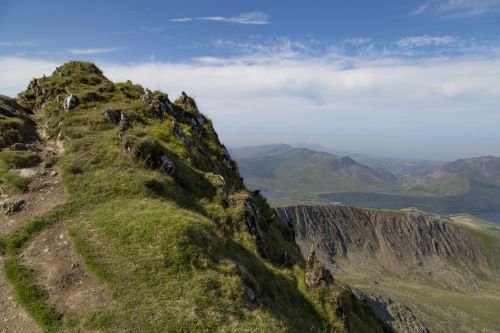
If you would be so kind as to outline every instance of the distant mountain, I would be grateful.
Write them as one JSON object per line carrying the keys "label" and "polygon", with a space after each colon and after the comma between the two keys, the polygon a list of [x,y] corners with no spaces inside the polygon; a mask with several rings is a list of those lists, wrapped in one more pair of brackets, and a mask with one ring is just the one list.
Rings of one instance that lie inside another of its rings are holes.
{"label": "distant mountain", "polygon": [[416,189],[427,191],[439,195],[453,195],[462,194],[468,192],[474,182],[482,183],[487,185],[500,186],[500,158],[492,156],[487,156],[478,158],[460,159],[453,162],[447,163],[440,167],[426,173],[415,180],[412,187]]}
{"label": "distant mountain", "polygon": [[321,145],[304,143],[295,143],[290,146],[301,148],[306,148],[318,151],[330,153],[336,155],[346,156],[348,155],[358,162],[370,167],[374,169],[387,171],[401,178],[430,171],[444,164],[446,162],[440,161],[413,159],[370,155],[352,152],[348,152],[339,150],[331,149]]}
{"label": "distant mountain", "polygon": [[339,156],[332,154],[304,148],[296,148],[286,145],[269,145],[265,146],[240,148],[232,150],[233,155],[237,160],[241,172],[248,186],[253,188],[294,193],[340,192],[359,191],[363,192],[390,188],[399,182],[397,177],[386,171],[373,169],[357,162],[349,156]]}
{"label": "distant mountain", "polygon": [[[250,188],[263,190],[273,205],[330,202],[338,202],[361,207],[395,209],[415,207],[424,211],[442,214],[467,213],[479,216],[484,213],[500,212],[500,158],[491,156],[458,160],[453,162],[445,163],[441,162],[383,158],[357,154],[350,156],[342,156],[324,151],[318,151],[308,148],[299,148],[282,144],[233,149],[232,153],[237,160],[246,183]],[[326,147],[307,145],[318,149],[329,150]],[[369,165],[359,161],[368,161]]]}

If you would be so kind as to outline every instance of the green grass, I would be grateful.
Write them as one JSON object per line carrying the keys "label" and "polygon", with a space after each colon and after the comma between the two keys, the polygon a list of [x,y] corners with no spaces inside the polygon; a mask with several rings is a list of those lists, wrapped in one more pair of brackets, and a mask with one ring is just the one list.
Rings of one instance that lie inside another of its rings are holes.
{"label": "green grass", "polygon": [[51,306],[47,305],[46,301],[48,297],[44,290],[34,284],[33,279],[33,274],[32,270],[22,265],[19,258],[12,257],[5,261],[5,273],[8,279],[14,288],[16,299],[24,308],[42,329],[46,332],[58,332],[61,327],[61,315],[56,312]]}
{"label": "green grass", "polygon": [[[164,120],[147,118],[151,107],[138,100],[145,90],[131,83],[114,84],[104,78],[96,67],[88,63],[72,62],[57,69],[54,75],[32,82],[26,91],[20,94],[20,99],[27,108],[40,107],[47,97],[63,100],[66,86],[78,98],[79,106],[67,113],[56,103],[46,103],[38,116],[49,123],[48,135],[55,137],[59,132],[64,140],[65,153],[57,161],[66,187],[70,195],[68,203],[46,216],[32,221],[20,231],[2,241],[4,252],[18,254],[39,231],[57,221],[68,223],[71,238],[88,271],[106,287],[112,299],[111,305],[103,311],[90,310],[76,319],[70,314],[61,320],[69,331],[81,323],[85,329],[112,332],[258,331],[297,332],[314,331],[331,332],[344,330],[344,321],[335,314],[337,296],[341,294],[339,287],[331,284],[312,294],[300,286],[303,275],[303,260],[288,228],[278,219],[262,197],[254,197],[245,189],[237,169],[227,157],[209,119],[197,129],[190,126],[195,110],[193,101],[183,104],[179,99],[174,106],[176,115],[167,115]],[[268,261],[262,257],[263,249],[257,246],[256,237],[248,232],[245,219],[247,213],[244,204],[252,201],[260,210],[258,222],[263,233]],[[103,112],[110,107],[122,110],[133,125],[120,140],[117,127],[105,120]],[[167,154],[176,165],[177,173],[171,177],[159,170],[162,154]],[[170,124],[174,117],[191,143],[186,148],[175,135]],[[261,305],[247,299],[244,292],[247,287],[253,288],[261,301]],[[296,263],[295,268],[283,267],[283,254],[286,250]],[[42,85],[47,96],[36,96],[37,85]],[[166,100],[166,95],[154,91],[156,98]],[[221,175],[228,186],[225,192]]]}

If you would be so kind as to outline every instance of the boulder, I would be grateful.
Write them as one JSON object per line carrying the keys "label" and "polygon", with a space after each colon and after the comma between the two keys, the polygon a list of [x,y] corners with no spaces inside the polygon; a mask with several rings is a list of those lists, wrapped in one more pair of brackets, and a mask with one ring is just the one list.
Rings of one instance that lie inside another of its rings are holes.
{"label": "boulder", "polygon": [[174,163],[171,159],[170,157],[165,154],[161,156],[161,163],[160,170],[172,176],[175,175],[176,171],[176,168]]}
{"label": "boulder", "polygon": [[104,114],[106,119],[111,122],[111,123],[116,124],[120,123],[121,117],[121,110],[113,109],[114,108],[110,108],[106,110]]}
{"label": "boulder", "polygon": [[16,200],[9,203],[4,204],[6,207],[5,215],[8,215],[17,212],[19,212],[22,208],[26,201],[22,199],[20,200]]}
{"label": "boulder", "polygon": [[76,107],[77,105],[77,101],[76,97],[72,94],[71,94],[65,98],[64,103],[64,108],[67,112]]}

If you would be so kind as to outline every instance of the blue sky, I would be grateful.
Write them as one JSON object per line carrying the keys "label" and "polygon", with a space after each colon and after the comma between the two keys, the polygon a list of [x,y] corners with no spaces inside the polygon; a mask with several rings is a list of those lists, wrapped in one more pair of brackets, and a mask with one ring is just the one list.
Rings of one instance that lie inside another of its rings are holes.
{"label": "blue sky", "polygon": [[182,89],[195,96],[202,110],[213,119],[222,139],[229,145],[247,145],[280,142],[305,142],[322,144],[335,149],[391,156],[445,159],[493,154],[500,156],[500,0],[330,1],[140,1],[0,1],[0,93],[14,95],[25,87],[31,77],[51,73],[57,64],[74,59],[95,61],[113,81],[131,79],[152,88],[164,90],[175,97]]}

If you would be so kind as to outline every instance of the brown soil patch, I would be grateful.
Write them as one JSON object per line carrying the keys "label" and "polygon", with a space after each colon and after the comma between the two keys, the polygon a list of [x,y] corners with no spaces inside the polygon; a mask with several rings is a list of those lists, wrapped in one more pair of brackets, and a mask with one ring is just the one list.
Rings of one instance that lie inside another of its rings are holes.
{"label": "brown soil patch", "polygon": [[70,241],[65,223],[59,223],[54,226],[40,233],[22,254],[22,263],[35,270],[35,283],[48,292],[50,304],[54,305],[57,310],[62,313],[70,312],[78,315],[82,315],[93,309],[97,310],[109,304],[109,299],[106,295],[105,289],[86,272],[80,258],[75,252]]}

